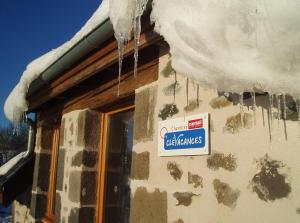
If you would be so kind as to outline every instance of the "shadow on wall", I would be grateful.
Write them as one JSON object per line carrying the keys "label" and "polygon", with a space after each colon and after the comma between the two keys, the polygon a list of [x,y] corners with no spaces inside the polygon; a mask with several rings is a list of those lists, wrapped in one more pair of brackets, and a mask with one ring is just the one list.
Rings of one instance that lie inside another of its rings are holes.
{"label": "shadow on wall", "polygon": [[[270,109],[270,105],[272,104],[272,107],[276,109],[280,108],[281,111],[280,114],[277,112],[274,113],[274,115],[277,119],[278,115],[282,116],[279,118],[283,118],[284,110],[283,98],[284,96],[282,95],[278,96],[272,95],[272,97],[267,93],[255,93],[256,108],[257,107],[261,107],[265,109]],[[297,104],[293,97],[289,95],[285,95],[286,105],[286,118],[287,120],[296,121],[298,120],[297,108]],[[227,100],[233,103],[233,105],[237,105],[240,104],[240,95],[236,93],[232,93],[218,92],[218,95],[227,98]],[[244,92],[243,95],[243,100],[244,106],[248,107],[248,109],[252,108],[254,106],[253,93],[248,92]]]}

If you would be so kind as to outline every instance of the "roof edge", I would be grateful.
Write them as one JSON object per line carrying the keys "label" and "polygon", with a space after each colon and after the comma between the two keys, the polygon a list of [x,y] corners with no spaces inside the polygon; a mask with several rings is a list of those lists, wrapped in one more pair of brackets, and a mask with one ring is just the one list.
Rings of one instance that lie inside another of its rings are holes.
{"label": "roof edge", "polygon": [[83,58],[94,50],[100,47],[100,45],[113,36],[113,27],[111,23],[109,18],[105,19],[105,20],[79,41],[43,71],[36,80],[33,81],[30,85],[27,93],[27,97],[31,96],[44,86],[49,83],[59,75],[78,62]]}

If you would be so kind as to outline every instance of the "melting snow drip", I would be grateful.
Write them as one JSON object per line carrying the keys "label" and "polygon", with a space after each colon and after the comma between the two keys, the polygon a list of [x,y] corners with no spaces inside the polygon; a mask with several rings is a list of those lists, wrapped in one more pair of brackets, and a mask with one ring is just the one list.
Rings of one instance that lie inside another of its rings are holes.
{"label": "melting snow drip", "polygon": [[244,126],[244,110],[243,105],[244,107],[244,102],[243,93],[240,93],[240,108],[241,120],[241,124],[243,128]]}
{"label": "melting snow drip", "polygon": [[253,114],[254,124],[256,127],[257,122],[256,115],[257,106],[256,103],[256,97],[255,92],[251,92],[253,93],[250,95],[252,95],[253,103]]}
{"label": "melting snow drip", "polygon": [[284,126],[285,140],[287,140],[287,129],[286,124],[287,114],[286,99],[286,95],[284,94],[282,95],[283,99],[283,118]]}

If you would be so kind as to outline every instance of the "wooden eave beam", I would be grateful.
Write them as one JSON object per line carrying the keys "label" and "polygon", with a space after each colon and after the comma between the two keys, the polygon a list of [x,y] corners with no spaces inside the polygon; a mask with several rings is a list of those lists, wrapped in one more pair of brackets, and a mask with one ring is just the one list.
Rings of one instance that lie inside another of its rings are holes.
{"label": "wooden eave beam", "polygon": [[[56,97],[97,73],[118,62],[119,55],[118,54],[118,46],[116,41],[112,39],[107,45],[102,47],[101,49],[78,64],[66,72],[62,74],[56,79],[48,85],[39,90],[33,95],[27,98],[29,105],[29,112],[35,111],[42,105],[52,99]],[[153,26],[141,34],[140,40],[140,44],[139,49],[145,48],[162,40],[162,37],[153,31]],[[134,50],[134,42],[132,39],[126,46],[124,54],[124,58],[132,54]]]}

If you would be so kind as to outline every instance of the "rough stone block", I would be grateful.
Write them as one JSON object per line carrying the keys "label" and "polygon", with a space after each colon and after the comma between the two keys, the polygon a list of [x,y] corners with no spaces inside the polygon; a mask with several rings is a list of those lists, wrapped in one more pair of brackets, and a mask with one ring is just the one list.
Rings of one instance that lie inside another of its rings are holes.
{"label": "rough stone block", "polygon": [[183,205],[184,206],[190,206],[192,203],[192,198],[195,196],[200,196],[191,192],[176,192],[172,195],[176,198],[178,202],[176,205],[177,206]]}
{"label": "rough stone block", "polygon": [[41,147],[42,151],[45,150],[51,151],[52,150],[53,138],[53,128],[48,127],[46,126],[42,126],[41,129]]}
{"label": "rough stone block", "polygon": [[199,108],[200,104],[200,101],[194,100],[190,102],[189,103],[188,105],[184,107],[184,110],[187,112],[191,112]]}
{"label": "rough stone block", "polygon": [[243,118],[243,124],[242,121],[242,115],[240,112],[238,115],[232,116],[228,118],[225,125],[223,129],[228,132],[233,134],[237,134],[238,133],[244,128],[248,128],[248,129],[252,127],[252,114],[246,113],[244,113]]}
{"label": "rough stone block", "polygon": [[73,202],[79,203],[82,205],[94,205],[96,202],[96,194],[97,186],[96,184],[97,172],[93,171],[74,171],[70,173],[69,181],[69,185],[73,185],[69,188],[69,199]]}
{"label": "rough stone block", "polygon": [[63,189],[63,180],[64,176],[65,160],[65,149],[59,149],[58,159],[57,164],[57,176],[56,189],[60,191],[64,190]]}
{"label": "rough stone block", "polygon": [[65,118],[63,118],[61,122],[60,130],[59,134],[60,133],[59,141],[59,145],[60,147],[64,146],[65,136]]}
{"label": "rough stone block", "polygon": [[262,200],[267,202],[270,201],[274,201],[278,199],[287,198],[291,192],[292,188],[288,180],[289,175],[288,174],[288,168],[282,161],[278,160],[274,160],[270,158],[268,154],[256,161],[257,163],[257,167],[261,170],[256,174],[254,175],[251,182],[252,189],[258,196]]}
{"label": "rough stone block", "polygon": [[199,188],[197,187],[203,188],[203,178],[200,176],[196,174],[191,174],[193,173],[188,172],[188,184],[193,184],[194,186],[194,188]]}
{"label": "rough stone block", "polygon": [[68,222],[73,223],[82,223],[84,222],[91,223],[95,222],[95,209],[93,208],[88,207],[84,207],[82,208],[74,208],[72,209],[68,218]]}
{"label": "rough stone block", "polygon": [[134,135],[134,140],[138,142],[141,141],[153,140],[154,128],[154,110],[156,102],[157,94],[157,87],[152,87],[154,88],[148,88],[136,94],[135,102],[135,106]]}
{"label": "rough stone block", "polygon": [[92,111],[87,110],[81,112],[78,117],[78,129],[77,144],[78,146],[82,146],[86,148],[94,150],[98,150],[100,137],[100,124],[101,116],[99,113]]}
{"label": "rough stone block", "polygon": [[167,165],[167,169],[170,173],[170,174],[173,178],[173,179],[177,181],[178,180],[180,180],[183,174],[183,172],[180,168],[179,164],[174,161],[174,162],[169,161]]}
{"label": "rough stone block", "polygon": [[216,153],[218,152],[214,153],[209,157],[207,159],[207,164],[208,168],[213,170],[217,170],[220,168],[222,168],[229,171],[233,171],[236,170],[237,166],[237,164],[236,157],[233,155],[231,153],[226,155],[222,153]]}
{"label": "rough stone block", "polygon": [[219,180],[220,179],[215,179],[213,182],[213,184],[217,200],[219,204],[222,204],[231,208],[235,208],[238,199],[240,195],[240,190],[236,189],[235,190],[228,184]]}
{"label": "rough stone block", "polygon": [[232,103],[224,96],[218,96],[220,97],[213,98],[210,102],[210,106],[214,109],[220,109],[231,105]]}
{"label": "rough stone block", "polygon": [[165,104],[161,110],[160,111],[158,115],[158,117],[162,119],[163,120],[167,120],[165,119],[170,118],[174,116],[174,115],[179,113],[179,109],[178,109],[177,105],[172,103],[173,104]]}
{"label": "rough stone block", "polygon": [[168,222],[167,213],[167,193],[165,192],[161,192],[157,189],[153,192],[149,192],[143,187],[139,187],[141,188],[137,188],[136,192],[135,192],[131,202],[130,221],[132,223],[141,223],[139,222],[148,223],[166,223]]}
{"label": "rough stone block", "polygon": [[56,193],[55,204],[55,222],[57,222],[57,223],[61,222],[61,197],[59,193]]}
{"label": "rough stone block", "polygon": [[49,187],[50,168],[51,164],[51,155],[49,154],[36,154],[35,162],[33,186],[33,190],[37,190],[37,187],[39,187],[42,191],[47,192]]}
{"label": "rough stone block", "polygon": [[149,157],[149,152],[145,152],[138,154],[135,152],[133,152],[132,155],[131,175],[131,179],[144,180],[148,179],[149,177],[149,168],[150,164]]}
{"label": "rough stone block", "polygon": [[45,195],[39,194],[32,194],[31,205],[30,210],[30,214],[33,218],[38,219],[44,217],[47,209],[47,197]]}
{"label": "rough stone block", "polygon": [[79,166],[83,165],[87,167],[95,167],[95,166],[97,162],[98,157],[98,153],[94,151],[85,151],[85,150],[77,153],[72,159],[72,163],[71,165],[75,167],[81,167]]}

